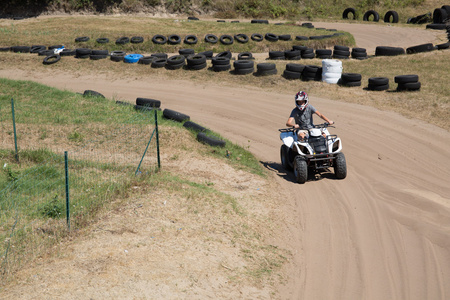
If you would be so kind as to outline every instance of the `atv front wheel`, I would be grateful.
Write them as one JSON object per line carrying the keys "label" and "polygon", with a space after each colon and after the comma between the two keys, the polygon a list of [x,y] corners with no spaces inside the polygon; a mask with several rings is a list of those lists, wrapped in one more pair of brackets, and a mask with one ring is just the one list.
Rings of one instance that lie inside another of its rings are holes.
{"label": "atv front wheel", "polygon": [[299,155],[295,157],[294,162],[294,174],[297,182],[302,184],[305,183],[308,177],[308,168],[306,160],[301,156],[300,157]]}
{"label": "atv front wheel", "polygon": [[347,173],[347,169],[345,156],[343,152],[337,154],[334,163],[334,172],[337,179],[342,179],[346,178]]}
{"label": "atv front wheel", "polygon": [[280,149],[280,153],[281,163],[285,170],[292,170],[292,168],[289,162],[289,148],[285,145],[283,144]]}

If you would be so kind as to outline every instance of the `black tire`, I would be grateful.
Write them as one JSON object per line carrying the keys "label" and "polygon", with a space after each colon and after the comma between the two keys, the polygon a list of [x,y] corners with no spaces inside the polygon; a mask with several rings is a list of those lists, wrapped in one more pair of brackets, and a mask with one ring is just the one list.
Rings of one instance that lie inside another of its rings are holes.
{"label": "black tire", "polygon": [[199,20],[199,18],[191,16],[190,16],[186,19],[190,20],[195,21]]}
{"label": "black tire", "polygon": [[193,49],[188,48],[186,49],[181,49],[178,51],[180,55],[182,55],[186,58],[191,55],[194,55],[195,54],[195,50]]}
{"label": "black tire", "polygon": [[226,143],[225,141],[212,137],[208,136],[203,132],[198,132],[197,136],[197,140],[202,143],[207,144],[211,146],[218,147],[224,147]]}
{"label": "black tire", "polygon": [[277,69],[273,69],[269,70],[258,70],[253,74],[256,76],[265,76],[276,75],[278,73]]}
{"label": "black tire", "polygon": [[77,58],[81,58],[81,59],[85,58],[89,58],[90,54],[91,54],[92,50],[87,48],[78,48],[74,51],[76,51],[76,53],[75,57]]}
{"label": "black tire", "polygon": [[286,63],[286,70],[293,72],[295,72],[302,73],[305,67],[305,65],[301,64],[288,63],[287,65]]}
{"label": "black tire", "polygon": [[66,49],[64,49],[58,54],[61,56],[74,56],[76,55],[76,51],[75,50],[64,48]]}
{"label": "black tire", "polygon": [[433,23],[436,24],[440,24],[445,23],[446,19],[448,18],[448,14],[446,10],[447,9],[440,8],[436,8],[433,13]]}
{"label": "black tire", "polygon": [[336,155],[334,162],[334,172],[337,179],[342,179],[346,178],[347,174],[347,168],[346,161],[344,153],[341,152]]}
{"label": "black tire", "polygon": [[162,45],[167,43],[167,37],[163,35],[157,34],[152,37],[152,41],[155,45],[156,44]]}
{"label": "black tire", "polygon": [[287,34],[283,34],[278,36],[279,40],[286,41],[290,41],[292,39],[291,36],[292,35]]}
{"label": "black tire", "polygon": [[394,77],[394,82],[397,83],[404,84],[402,83],[418,82],[419,78],[419,76],[415,74],[410,74],[412,75],[399,75]]}
{"label": "black tire", "polygon": [[355,87],[360,86],[362,85],[361,81],[352,81],[344,82],[343,80],[339,80],[338,83],[340,85],[348,87]]}
{"label": "black tire", "polygon": [[247,43],[249,41],[249,37],[245,34],[237,34],[233,36],[235,37],[234,38],[237,42],[242,43]]}
{"label": "black tire", "polygon": [[276,60],[284,60],[285,58],[285,53],[282,51],[269,51],[269,59]]}
{"label": "black tire", "polygon": [[258,63],[257,66],[257,70],[259,71],[263,71],[276,70],[276,65],[273,63]]}
{"label": "black tire", "polygon": [[156,58],[153,56],[145,56],[143,57],[138,60],[138,64],[151,65],[152,61]]}
{"label": "black tire", "polygon": [[92,54],[88,57],[92,60],[96,60],[105,59],[109,56],[105,55]]}
{"label": "black tire", "polygon": [[30,53],[31,49],[31,47],[29,46],[12,46],[11,49],[12,52],[19,53]]}
{"label": "black tire", "polygon": [[399,83],[397,87],[397,91],[416,91],[420,90],[421,86],[421,83],[419,82],[409,82],[407,83]]}
{"label": "black tire", "polygon": [[213,51],[212,50],[208,50],[206,51],[200,52],[197,54],[201,54],[205,56],[207,60],[208,59],[212,59],[213,55]]}
{"label": "black tire", "polygon": [[75,42],[86,42],[90,40],[90,38],[86,36],[82,36],[84,37],[79,37],[75,38]]}
{"label": "black tire", "polygon": [[350,82],[361,81],[362,78],[361,74],[355,73],[342,73],[341,78],[343,82]]}
{"label": "black tire", "polygon": [[372,15],[373,17],[373,22],[378,22],[379,20],[379,16],[378,12],[377,12],[374,10],[368,10],[363,16],[363,21],[369,21],[369,19]]}
{"label": "black tire", "polygon": [[450,42],[445,43],[436,45],[436,47],[438,50],[442,50],[447,49],[450,47]]}
{"label": "black tire", "polygon": [[110,60],[115,62],[119,62],[124,60],[125,55],[111,55],[110,58]]}
{"label": "black tire", "polygon": [[384,22],[389,24],[392,16],[392,23],[398,23],[399,19],[398,13],[395,11],[391,10],[387,12],[384,17]]}
{"label": "black tire", "polygon": [[144,42],[144,38],[140,36],[135,36],[131,38],[130,41],[131,43],[135,44],[142,43]]}
{"label": "black tire", "polygon": [[302,72],[298,72],[290,71],[286,69],[283,73],[282,76],[286,79],[300,79],[302,74],[300,73]]}
{"label": "black tire", "polygon": [[91,53],[91,55],[108,55],[108,50],[92,50]]}
{"label": "black tire", "polygon": [[399,47],[381,46],[377,46],[375,52],[375,56],[393,56],[406,54],[404,49]]}
{"label": "black tire", "polygon": [[289,162],[289,149],[286,145],[282,144],[280,150],[280,157],[281,163],[284,169],[291,172],[292,168]]}
{"label": "black tire", "polygon": [[306,59],[311,59],[315,58],[315,54],[313,53],[302,53],[301,58]]}
{"label": "black tire", "polygon": [[353,17],[353,18],[351,19],[356,20],[357,16],[356,15],[356,10],[353,8],[346,8],[343,12],[343,19],[348,19],[349,17],[347,16],[351,13]]}
{"label": "black tire", "polygon": [[128,37],[120,37],[122,38],[118,38],[115,43],[118,45],[122,45],[127,44],[131,41],[130,40]]}
{"label": "black tire", "polygon": [[11,51],[11,47],[0,47],[0,52],[7,52]]}
{"label": "black tire", "polygon": [[210,43],[215,44],[219,41],[218,37],[212,34],[206,34],[204,39],[206,43],[207,42]]}
{"label": "black tire", "polygon": [[232,54],[231,51],[224,51],[219,53],[215,56],[218,57],[225,57],[230,59],[232,58]]}
{"label": "black tire", "polygon": [[38,52],[38,56],[49,56],[54,54],[54,51],[52,50],[42,50]]}
{"label": "black tire", "polygon": [[366,52],[353,52],[352,50],[351,56],[352,58],[359,59],[366,58],[368,57]]}
{"label": "black tire", "polygon": [[177,64],[169,64],[167,63],[164,67],[168,70],[175,70],[183,68],[186,64],[184,61],[182,62],[181,62]]}
{"label": "black tire", "polygon": [[288,50],[284,51],[284,55],[286,59],[290,60],[294,58],[301,57],[301,52],[300,50],[292,49],[293,50]]}
{"label": "black tire", "polygon": [[389,84],[389,78],[385,77],[372,77],[368,79],[368,84],[371,86],[382,86],[388,84]]}
{"label": "black tire", "polygon": [[39,53],[37,52],[45,50],[47,49],[46,46],[42,45],[33,45],[32,47],[31,45],[30,52],[31,53]]}
{"label": "black tire", "polygon": [[269,21],[267,20],[261,20],[255,19],[250,21],[252,22],[250,23],[257,24],[269,24]]}
{"label": "black tire", "polygon": [[299,41],[308,40],[309,38],[305,36],[297,36],[296,35],[295,40]]}
{"label": "black tire", "polygon": [[219,39],[220,42],[225,45],[230,45],[234,43],[234,40],[232,36],[231,35],[223,34],[225,35],[221,35]]}
{"label": "black tire", "polygon": [[227,65],[213,65],[212,70],[216,72],[218,72],[227,71],[231,69],[231,65],[229,64],[225,64]]}
{"label": "black tire", "polygon": [[235,69],[243,69],[254,68],[254,62],[250,60],[238,60],[234,61],[233,65]]}
{"label": "black tire", "polygon": [[184,121],[183,127],[187,128],[188,129],[192,130],[196,132],[202,132],[209,131],[206,128],[198,124],[191,121],[186,121],[185,123]]}
{"label": "black tire", "polygon": [[186,37],[185,35],[184,42],[185,44],[194,45],[192,44],[197,44],[198,40],[198,38],[194,35],[187,35]]}
{"label": "black tire", "polygon": [[60,61],[61,58],[60,55],[56,54],[52,54],[54,55],[50,55],[44,58],[43,63],[44,65],[48,65],[53,64],[59,61]]}
{"label": "black tire", "polygon": [[161,102],[162,101],[158,100],[147,98],[138,97],[137,99],[136,97],[136,105],[142,106],[153,107],[159,108],[161,106]]}
{"label": "black tire", "polygon": [[406,53],[408,54],[412,54],[424,52],[427,52],[435,50],[435,48],[433,44],[431,43],[425,43],[427,44],[423,44],[409,47],[406,49]]}
{"label": "black tire", "polygon": [[441,30],[446,30],[446,24],[436,24],[432,23],[434,24],[428,24],[426,25],[426,29]]}
{"label": "black tire", "polygon": [[154,59],[153,60],[151,64],[151,67],[154,68],[162,68],[166,65],[167,61],[167,59],[163,58],[156,57],[158,58]]}
{"label": "black tire", "polygon": [[303,184],[307,181],[308,177],[308,168],[306,160],[301,156],[297,155],[294,160],[294,165],[293,170],[294,168],[294,174],[295,178],[298,183]]}
{"label": "black tire", "polygon": [[383,85],[370,85],[369,83],[368,88],[368,90],[377,91],[381,91],[388,90],[389,88],[389,84]]}
{"label": "black tire", "polygon": [[184,66],[186,59],[184,55],[178,54],[180,55],[174,55],[168,58],[167,61],[167,65],[177,65],[183,64]]}
{"label": "black tire", "polygon": [[180,44],[181,42],[181,38],[180,36],[176,34],[173,34],[168,36],[168,44],[173,45]]}
{"label": "black tire", "polygon": [[83,97],[99,97],[104,98],[106,97],[102,94],[96,91],[90,90],[85,90],[83,94]]}
{"label": "black tire", "polygon": [[227,57],[214,57],[213,56],[212,61],[213,66],[226,65],[230,65],[230,59]]}
{"label": "black tire", "polygon": [[272,33],[266,33],[265,35],[265,39],[269,41],[274,42],[278,41],[279,39],[278,35],[276,35]]}
{"label": "black tire", "polygon": [[109,43],[109,39],[107,38],[100,38],[96,39],[96,42],[102,44],[104,44]]}
{"label": "black tire", "polygon": [[250,74],[254,72],[254,67],[250,67],[252,68],[246,68],[234,69],[233,74],[240,75],[245,75]]}
{"label": "black tire", "polygon": [[207,67],[207,63],[205,62],[201,64],[190,65],[188,64],[186,65],[186,69],[191,70],[199,70],[203,69]]}
{"label": "black tire", "polygon": [[180,122],[187,121],[191,120],[189,119],[191,118],[187,115],[173,110],[168,109],[164,109],[163,112],[163,117],[167,118],[168,119]]}
{"label": "black tire", "polygon": [[243,53],[239,53],[237,57],[238,60],[250,60],[254,59],[254,58],[251,52],[241,52]]}
{"label": "black tire", "polygon": [[333,52],[333,55],[342,56],[349,57],[350,55],[350,51],[346,50],[348,51],[342,50],[336,50],[336,48]]}
{"label": "black tire", "polygon": [[256,33],[255,33],[251,35],[251,39],[254,41],[259,42],[263,41],[264,38],[263,35]]}
{"label": "black tire", "polygon": [[188,66],[204,64],[206,63],[206,56],[205,56],[201,54],[195,54],[197,55],[192,55],[187,57],[187,62]]}
{"label": "black tire", "polygon": [[356,48],[352,48],[352,52],[359,53],[367,53],[367,50],[365,48],[361,48],[355,47]]}
{"label": "black tire", "polygon": [[332,54],[332,50],[330,49],[317,49],[315,53],[316,55],[316,57],[325,56],[330,56],[330,58]]}

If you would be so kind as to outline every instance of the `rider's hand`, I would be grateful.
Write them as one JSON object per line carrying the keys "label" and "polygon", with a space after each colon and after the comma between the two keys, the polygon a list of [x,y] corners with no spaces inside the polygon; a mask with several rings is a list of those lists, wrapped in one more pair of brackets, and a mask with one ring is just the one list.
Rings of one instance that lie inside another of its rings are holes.
{"label": "rider's hand", "polygon": [[333,125],[335,122],[331,120],[329,121],[329,125]]}

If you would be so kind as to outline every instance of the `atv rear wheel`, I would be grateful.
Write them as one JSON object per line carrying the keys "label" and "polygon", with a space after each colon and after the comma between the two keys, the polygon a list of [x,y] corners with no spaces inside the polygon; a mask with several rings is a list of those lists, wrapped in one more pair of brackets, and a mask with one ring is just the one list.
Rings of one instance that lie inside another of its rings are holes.
{"label": "atv rear wheel", "polygon": [[281,163],[285,170],[292,170],[292,167],[289,162],[289,150],[290,150],[285,144],[281,145],[280,152]]}
{"label": "atv rear wheel", "polygon": [[308,177],[308,168],[306,160],[301,156],[300,157],[299,155],[295,157],[294,162],[294,174],[297,182],[302,184],[305,183]]}
{"label": "atv rear wheel", "polygon": [[347,170],[346,161],[344,153],[343,154],[342,152],[337,154],[334,163],[334,172],[337,179],[342,179],[346,178],[347,174]]}

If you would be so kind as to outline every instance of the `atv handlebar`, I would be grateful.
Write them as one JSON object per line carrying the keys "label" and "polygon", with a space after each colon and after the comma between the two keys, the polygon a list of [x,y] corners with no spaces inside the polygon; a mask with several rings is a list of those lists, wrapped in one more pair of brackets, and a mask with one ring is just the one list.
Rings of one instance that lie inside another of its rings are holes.
{"label": "atv handlebar", "polygon": [[[314,128],[324,128],[331,127],[335,128],[335,126],[331,125],[327,122],[324,123],[315,125]],[[290,127],[288,128],[284,128],[278,130],[281,132],[294,132],[298,130],[299,130],[299,128]]]}

